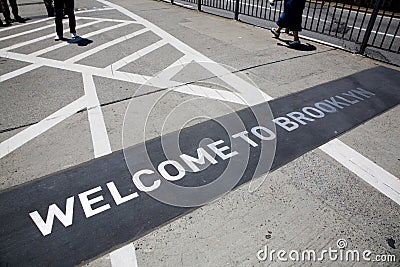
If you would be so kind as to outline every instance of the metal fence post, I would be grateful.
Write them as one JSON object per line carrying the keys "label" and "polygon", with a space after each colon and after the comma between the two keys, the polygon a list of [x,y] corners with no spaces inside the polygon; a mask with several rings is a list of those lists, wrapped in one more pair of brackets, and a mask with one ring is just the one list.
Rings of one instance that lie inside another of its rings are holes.
{"label": "metal fence post", "polygon": [[201,1],[203,0],[197,0],[198,8],[197,6],[199,12],[200,10],[201,12]]}
{"label": "metal fence post", "polygon": [[235,10],[234,19],[237,20],[238,20],[239,14],[239,1],[241,0],[235,0]]}
{"label": "metal fence post", "polygon": [[171,4],[174,4],[174,0],[171,0]]}
{"label": "metal fence post", "polygon": [[369,23],[367,27],[366,32],[363,39],[359,52],[360,54],[364,54],[366,48],[368,44],[369,39],[375,23],[379,10],[382,0],[376,0],[375,2],[374,9],[371,15]]}

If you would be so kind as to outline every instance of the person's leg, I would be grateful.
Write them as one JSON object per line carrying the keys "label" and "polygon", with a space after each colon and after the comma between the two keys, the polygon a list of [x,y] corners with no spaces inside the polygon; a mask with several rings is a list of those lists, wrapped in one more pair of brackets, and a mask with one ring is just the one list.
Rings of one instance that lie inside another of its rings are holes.
{"label": "person's leg", "polygon": [[13,15],[16,21],[20,22],[21,23],[27,22],[26,21],[27,19],[21,17],[19,14],[17,2],[16,0],[9,0],[9,2],[11,6]]}
{"label": "person's leg", "polygon": [[298,31],[293,31],[294,42],[295,41],[299,41]]}
{"label": "person's leg", "polygon": [[294,40],[289,42],[288,43],[289,46],[294,47],[298,47],[300,44],[299,36],[298,35],[298,31],[293,30],[293,32],[292,30],[293,34]]}
{"label": "person's leg", "polygon": [[287,28],[287,21],[286,12],[283,12],[277,21],[277,23],[276,21],[278,27],[276,28],[272,28],[271,31],[274,34],[275,38],[279,38],[281,31],[283,28]]}
{"label": "person's leg", "polygon": [[6,25],[11,25],[11,15],[7,1],[8,0],[1,0],[3,7],[3,14],[5,18]]}
{"label": "person's leg", "polygon": [[62,22],[63,16],[63,11],[64,1],[62,0],[56,0],[54,1],[55,19],[56,29],[56,33],[59,39],[63,37],[63,26]]}
{"label": "person's leg", "polygon": [[48,17],[54,17],[54,6],[52,0],[43,0],[44,3],[48,14]]}
{"label": "person's leg", "polygon": [[69,22],[70,32],[72,36],[72,37],[76,37],[76,22],[74,12],[74,0],[66,0],[65,3],[65,8],[66,6],[65,12],[67,16],[68,14]]}
{"label": "person's leg", "polygon": [[18,8],[16,0],[8,0],[11,7],[14,18],[17,19],[19,16],[18,12]]}

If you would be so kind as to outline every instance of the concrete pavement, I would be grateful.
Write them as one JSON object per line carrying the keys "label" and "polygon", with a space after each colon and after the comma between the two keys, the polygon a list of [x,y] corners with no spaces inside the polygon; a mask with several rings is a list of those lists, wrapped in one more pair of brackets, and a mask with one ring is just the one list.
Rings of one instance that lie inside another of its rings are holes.
{"label": "concrete pavement", "polygon": [[[257,252],[266,245],[271,249],[311,249],[320,250],[335,247],[337,239],[346,239],[349,249],[370,250],[377,254],[393,254],[399,259],[399,205],[364,181],[359,175],[317,148],[269,174],[261,188],[250,194],[246,185],[134,241],[138,266],[262,266],[266,264],[257,258]],[[27,56],[17,61],[17,54],[27,55],[55,45],[53,39],[49,38],[9,51],[16,56],[12,60],[5,51],[2,55],[1,110],[1,142],[5,141],[80,98],[87,91],[80,71],[92,74],[111,150],[122,150],[122,125],[126,108],[133,94],[143,91],[139,84],[101,74],[100,70],[160,40],[177,44],[169,35],[159,35],[160,31],[141,22],[127,25],[89,37],[94,42],[86,46],[67,45],[41,54],[40,58],[56,60],[58,62],[36,61],[45,65],[14,76],[8,74],[29,65]],[[230,66],[249,78],[267,95],[278,98],[353,74],[383,64],[366,58],[328,47],[309,42],[317,49],[313,51],[297,51],[286,47],[265,30],[218,17],[184,9],[160,2],[144,1],[117,1],[113,2],[156,26],[213,61]],[[93,125],[85,105],[78,106],[70,116],[0,159],[1,173],[1,186],[3,190],[88,161],[101,154],[96,154]],[[370,169],[377,165],[396,177],[400,177],[399,158],[399,110],[397,106],[339,137],[342,142],[373,162]],[[77,31],[83,36],[118,24],[117,20],[138,21],[103,1],[81,1],[76,7],[86,13],[79,14],[78,25],[91,22],[90,17],[105,19]],[[121,68],[123,72],[151,76],[163,70],[186,53],[171,44],[156,49]],[[148,139],[159,136],[165,113],[184,101],[194,99],[193,93],[172,92],[152,117]],[[44,6],[38,4],[31,8],[21,7],[21,14],[36,18],[25,26],[1,29],[0,38],[32,29],[35,21],[44,13]],[[216,99],[211,99],[205,104],[193,105],[190,114],[206,114],[214,118],[229,113]],[[2,41],[2,49],[52,33],[50,27],[41,31]],[[163,94],[153,88],[132,98],[132,105],[139,107],[147,102],[152,103]],[[115,266],[116,257],[108,254],[87,264],[93,266]],[[198,66],[191,66],[182,79],[194,80],[203,70]],[[182,127],[179,121],[183,114],[177,114],[176,123],[170,121],[163,133],[171,132]],[[63,61],[78,55],[77,65],[83,70],[74,71],[76,64],[68,67]],[[143,29],[150,30],[128,39],[129,34]],[[235,111],[244,107],[237,103],[227,103]],[[324,265],[341,265],[340,261],[324,261]],[[131,129],[131,134],[136,137],[142,129]],[[137,144],[144,140],[132,138],[129,144]],[[121,43],[104,46],[121,37]],[[52,25],[51,19],[39,25]],[[361,262],[354,265],[365,265],[370,263]],[[79,58],[86,51],[87,57]],[[275,265],[283,264],[275,259]]]}

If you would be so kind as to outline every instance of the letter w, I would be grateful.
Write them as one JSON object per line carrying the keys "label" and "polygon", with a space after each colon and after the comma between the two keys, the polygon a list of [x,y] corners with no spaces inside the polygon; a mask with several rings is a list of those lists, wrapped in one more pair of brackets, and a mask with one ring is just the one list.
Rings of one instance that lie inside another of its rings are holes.
{"label": "letter w", "polygon": [[71,225],[73,221],[73,212],[74,200],[74,196],[67,198],[66,205],[66,210],[65,215],[56,204],[49,205],[48,212],[46,222],[44,222],[38,211],[31,212],[29,215],[36,225],[41,232],[43,236],[45,236],[51,233],[53,225],[54,217],[57,217],[64,226],[66,227]]}

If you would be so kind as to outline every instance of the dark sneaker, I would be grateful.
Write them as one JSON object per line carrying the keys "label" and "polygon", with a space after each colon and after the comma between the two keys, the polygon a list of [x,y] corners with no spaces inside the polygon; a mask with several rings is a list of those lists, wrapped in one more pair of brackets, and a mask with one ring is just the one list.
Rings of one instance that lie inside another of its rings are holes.
{"label": "dark sneaker", "polygon": [[280,34],[280,32],[279,32],[274,28],[273,28],[269,31],[271,31],[271,34],[272,32],[275,38],[279,38]]}
{"label": "dark sneaker", "polygon": [[291,47],[295,47],[300,45],[302,43],[299,41],[292,41],[288,42],[288,45]]}
{"label": "dark sneaker", "polygon": [[21,16],[19,16],[15,18],[15,22],[16,21],[20,23],[25,23],[28,19],[20,17]]}

